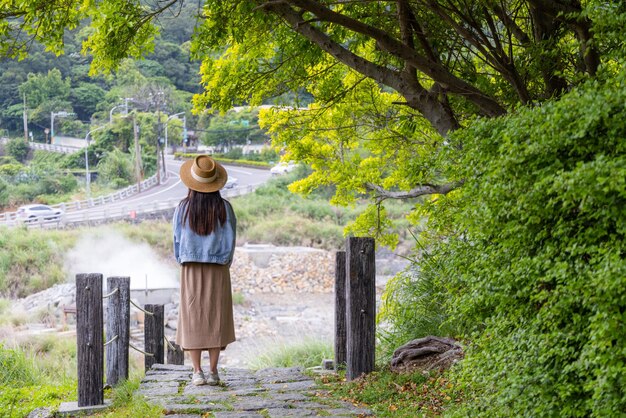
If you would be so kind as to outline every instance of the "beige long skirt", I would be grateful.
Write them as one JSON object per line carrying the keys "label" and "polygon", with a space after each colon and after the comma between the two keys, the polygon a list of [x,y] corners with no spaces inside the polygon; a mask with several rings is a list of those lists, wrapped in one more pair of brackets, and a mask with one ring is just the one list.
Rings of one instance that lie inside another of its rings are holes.
{"label": "beige long skirt", "polygon": [[225,265],[202,263],[184,263],[181,270],[179,316],[176,337],[176,342],[185,350],[195,349],[222,348],[235,341],[231,284],[229,267]]}

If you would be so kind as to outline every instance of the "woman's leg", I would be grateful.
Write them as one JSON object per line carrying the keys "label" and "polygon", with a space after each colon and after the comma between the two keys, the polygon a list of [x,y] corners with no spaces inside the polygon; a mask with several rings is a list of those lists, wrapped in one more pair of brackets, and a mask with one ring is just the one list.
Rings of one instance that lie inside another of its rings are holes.
{"label": "woman's leg", "polygon": [[214,373],[213,374],[217,373],[217,368],[220,352],[221,351],[220,347],[216,347],[218,348],[208,348],[210,360],[210,373]]}
{"label": "woman's leg", "polygon": [[193,366],[194,372],[197,372],[202,370],[201,365],[201,356],[202,350],[198,349],[194,349],[192,350],[187,350],[189,351]]}

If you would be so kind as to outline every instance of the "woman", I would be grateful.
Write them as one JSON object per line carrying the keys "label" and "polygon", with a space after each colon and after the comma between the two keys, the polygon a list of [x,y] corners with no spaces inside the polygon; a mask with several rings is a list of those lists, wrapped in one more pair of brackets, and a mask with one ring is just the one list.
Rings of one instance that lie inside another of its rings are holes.
{"label": "woman", "polygon": [[[180,170],[180,179],[189,188],[188,196],[179,203],[173,217],[174,251],[177,261],[181,266],[179,314],[176,341],[184,350],[189,351],[194,371],[191,382],[195,385],[216,385],[220,382],[217,368],[220,351],[235,340],[230,274],[229,270],[233,257],[236,235],[236,218],[230,203],[222,198],[219,191],[225,184],[228,178],[225,168],[208,156],[202,155],[183,163]],[[201,350],[208,350],[210,362],[209,375],[206,379],[201,366]]]}

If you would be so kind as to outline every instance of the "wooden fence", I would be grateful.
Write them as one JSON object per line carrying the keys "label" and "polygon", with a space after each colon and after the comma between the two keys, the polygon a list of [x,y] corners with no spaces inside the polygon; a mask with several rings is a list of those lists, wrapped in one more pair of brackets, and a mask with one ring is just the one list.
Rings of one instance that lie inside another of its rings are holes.
{"label": "wooden fence", "polygon": [[[164,334],[164,312],[163,305],[146,305],[142,308],[134,305],[145,313],[144,332],[144,351],[136,347],[130,342],[130,305],[135,303],[130,300],[130,277],[109,277],[107,281],[108,294],[103,295],[103,275],[97,274],[77,274],[76,279],[76,317],[78,376],[78,407],[104,405],[104,378],[106,373],[106,384],[112,386],[128,379],[129,361],[129,347],[141,352],[145,355],[145,366],[146,370],[156,363],[164,364],[164,347],[168,346],[168,364],[183,364],[183,352],[179,346],[167,340]],[[103,300],[107,299],[107,317],[106,342],[103,341],[104,329]],[[106,349],[106,371],[103,367],[105,347]]]}
{"label": "wooden fence", "polygon": [[371,238],[348,237],[346,241],[346,250],[337,252],[336,257],[335,280],[335,369],[346,368],[346,379],[352,380],[362,375],[373,371],[375,364],[375,317],[376,313],[375,272],[375,241]]}
{"label": "wooden fence", "polygon": [[[177,345],[168,341],[164,334],[164,305],[146,305],[142,308],[135,306],[145,312],[144,333],[144,351],[136,347],[130,342],[130,305],[134,304],[130,298],[130,277],[108,277],[108,294],[103,295],[103,274],[77,274],[76,279],[76,302],[78,361],[78,407],[104,404],[103,390],[105,373],[107,385],[113,386],[128,378],[129,347],[145,354],[145,370],[149,369],[155,363],[163,364],[167,346],[167,364],[183,364],[184,357],[182,349]],[[373,371],[375,364],[375,319],[376,311],[375,288],[375,239],[350,237],[346,241],[346,251],[337,251],[335,277],[335,369],[346,368],[346,379],[351,380]],[[106,343],[104,340],[103,299],[107,299]],[[106,351],[106,370],[103,370],[105,347]]]}

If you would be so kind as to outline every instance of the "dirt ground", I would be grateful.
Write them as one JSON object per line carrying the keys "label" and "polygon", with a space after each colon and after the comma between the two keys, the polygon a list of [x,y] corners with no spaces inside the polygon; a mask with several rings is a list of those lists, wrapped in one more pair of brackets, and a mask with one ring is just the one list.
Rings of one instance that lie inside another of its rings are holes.
{"label": "dirt ground", "polygon": [[249,367],[256,357],[277,347],[295,345],[303,341],[318,340],[326,342],[332,347],[334,331],[334,295],[330,293],[308,293],[286,294],[261,293],[247,296],[242,304],[235,305],[235,321],[237,341],[227,347],[220,357],[220,365],[226,367]]}

